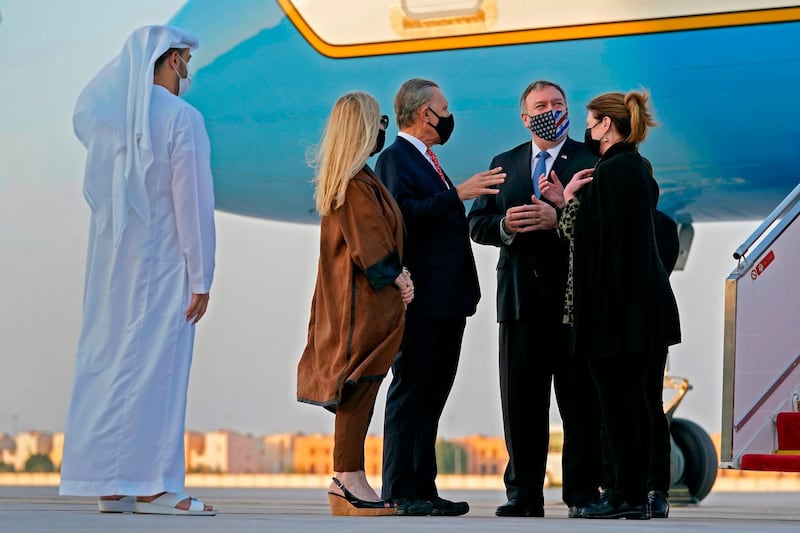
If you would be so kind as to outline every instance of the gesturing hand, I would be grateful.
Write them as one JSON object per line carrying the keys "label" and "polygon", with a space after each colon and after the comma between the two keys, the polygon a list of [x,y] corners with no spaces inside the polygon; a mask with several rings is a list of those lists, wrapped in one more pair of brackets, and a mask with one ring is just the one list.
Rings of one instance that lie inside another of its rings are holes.
{"label": "gesturing hand", "polygon": [[481,172],[474,175],[466,181],[455,187],[460,201],[468,200],[486,194],[498,194],[499,190],[495,186],[505,182],[506,173],[502,172],[502,167],[496,167],[487,171]]}
{"label": "gesturing hand", "polygon": [[588,183],[592,181],[594,169],[590,168],[591,169],[586,169],[576,172],[564,190],[564,198],[565,202],[568,202],[574,198],[576,193],[584,186]]}
{"label": "gesturing hand", "polygon": [[566,202],[564,200],[564,189],[558,177],[554,171],[551,171],[551,180],[548,180],[544,174],[540,175],[538,184],[541,195],[559,208],[563,208]]}

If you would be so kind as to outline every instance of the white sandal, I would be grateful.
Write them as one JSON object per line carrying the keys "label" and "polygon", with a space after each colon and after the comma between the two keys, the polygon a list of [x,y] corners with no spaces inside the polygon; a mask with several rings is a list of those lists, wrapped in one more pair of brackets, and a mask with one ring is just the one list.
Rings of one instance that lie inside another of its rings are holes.
{"label": "white sandal", "polygon": [[98,499],[98,508],[100,513],[116,513],[135,512],[136,497],[132,496],[123,496],[118,499]]}
{"label": "white sandal", "polygon": [[[135,512],[139,514],[180,515],[209,516],[213,516],[217,513],[216,508],[206,512],[204,502],[182,493],[175,493],[167,492],[149,502],[135,501]],[[175,506],[185,499],[190,499],[190,505],[188,510],[180,509]]]}

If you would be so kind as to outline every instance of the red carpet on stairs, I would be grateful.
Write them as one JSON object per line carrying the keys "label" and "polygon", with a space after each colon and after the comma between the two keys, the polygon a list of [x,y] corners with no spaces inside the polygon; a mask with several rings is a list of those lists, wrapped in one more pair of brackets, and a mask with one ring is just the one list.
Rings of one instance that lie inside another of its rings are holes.
{"label": "red carpet on stairs", "polygon": [[776,425],[778,445],[778,449],[773,454],[746,454],[741,457],[741,469],[746,470],[777,471],[788,472],[800,472],[800,413],[790,412],[782,412],[777,415]]}
{"label": "red carpet on stairs", "polygon": [[790,412],[783,412],[778,414],[776,422],[778,442],[778,450],[792,450],[800,452],[800,413]]}

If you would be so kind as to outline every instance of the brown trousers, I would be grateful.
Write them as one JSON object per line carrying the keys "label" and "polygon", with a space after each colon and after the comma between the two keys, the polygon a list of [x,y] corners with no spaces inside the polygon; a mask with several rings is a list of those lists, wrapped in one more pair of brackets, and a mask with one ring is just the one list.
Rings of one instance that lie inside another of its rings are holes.
{"label": "brown trousers", "polygon": [[365,470],[364,453],[364,444],[381,380],[360,382],[352,386],[337,408],[335,419],[333,462],[334,472],[352,472]]}

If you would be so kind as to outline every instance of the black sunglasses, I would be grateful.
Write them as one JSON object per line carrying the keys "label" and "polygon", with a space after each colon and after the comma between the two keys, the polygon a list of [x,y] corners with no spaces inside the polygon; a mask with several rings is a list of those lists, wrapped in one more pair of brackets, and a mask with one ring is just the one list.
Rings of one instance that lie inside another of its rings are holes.
{"label": "black sunglasses", "polygon": [[389,117],[386,115],[382,115],[380,118],[380,126],[384,129],[388,128],[389,122]]}

